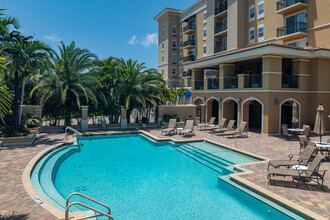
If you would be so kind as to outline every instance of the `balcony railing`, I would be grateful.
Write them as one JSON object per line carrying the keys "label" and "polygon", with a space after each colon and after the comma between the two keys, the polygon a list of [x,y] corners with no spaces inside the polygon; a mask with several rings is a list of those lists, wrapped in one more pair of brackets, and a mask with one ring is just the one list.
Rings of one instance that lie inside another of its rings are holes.
{"label": "balcony railing", "polygon": [[278,1],[277,4],[277,11],[278,11],[291,6],[298,3],[302,3],[306,4],[306,0],[280,0],[282,1]]}
{"label": "balcony railing", "polygon": [[214,53],[217,53],[222,52],[227,50],[227,45],[222,44],[220,45],[216,45],[214,49]]}
{"label": "balcony railing", "polygon": [[184,71],[183,73],[183,77],[191,77],[192,76],[192,72],[190,71]]}
{"label": "balcony railing", "polygon": [[196,27],[196,25],[194,24],[188,24],[187,26],[183,27],[183,32],[191,31],[195,31]]}
{"label": "balcony railing", "polygon": [[302,22],[296,22],[298,23],[291,24],[277,29],[277,37],[280,37],[292,34],[299,32],[305,32],[306,34],[306,23]]}
{"label": "balcony railing", "polygon": [[244,78],[244,88],[262,88],[262,74],[255,74],[251,75],[245,75]]}
{"label": "balcony railing", "polygon": [[187,83],[187,87],[191,87],[191,80],[188,80]]}
{"label": "balcony railing", "polygon": [[195,90],[204,90],[204,80],[195,80]]}
{"label": "balcony railing", "polygon": [[286,74],[282,74],[282,88],[299,88],[299,77],[298,75]]}
{"label": "balcony railing", "polygon": [[208,89],[219,89],[219,78],[215,78],[213,79],[208,79]]}
{"label": "balcony railing", "polygon": [[195,56],[191,55],[188,56],[184,57],[183,58],[183,62],[194,61],[195,60]]}
{"label": "balcony railing", "polygon": [[190,40],[183,42],[183,47],[191,46],[195,46],[195,40]]}
{"label": "balcony railing", "polygon": [[219,24],[221,25],[216,25],[215,28],[215,34],[222,32],[226,30],[227,30],[227,24]]}
{"label": "balcony railing", "polygon": [[215,10],[215,16],[227,10],[228,9],[228,5],[226,2],[225,4],[221,5],[217,8]]}
{"label": "balcony railing", "polygon": [[230,77],[225,77],[224,80],[224,89],[233,89],[238,88],[238,78],[237,76],[234,76]]}

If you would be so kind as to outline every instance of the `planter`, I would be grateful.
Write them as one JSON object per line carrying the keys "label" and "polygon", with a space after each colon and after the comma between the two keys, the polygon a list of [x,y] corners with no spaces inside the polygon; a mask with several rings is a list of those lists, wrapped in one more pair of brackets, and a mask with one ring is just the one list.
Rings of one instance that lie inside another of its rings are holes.
{"label": "planter", "polygon": [[3,142],[3,146],[15,146],[30,145],[34,143],[36,137],[36,133],[35,132],[31,132],[29,135],[21,137],[12,137],[0,138],[0,142],[1,141]]}
{"label": "planter", "polygon": [[39,133],[40,131],[40,127],[34,127],[33,128],[29,128],[27,129],[31,132]]}

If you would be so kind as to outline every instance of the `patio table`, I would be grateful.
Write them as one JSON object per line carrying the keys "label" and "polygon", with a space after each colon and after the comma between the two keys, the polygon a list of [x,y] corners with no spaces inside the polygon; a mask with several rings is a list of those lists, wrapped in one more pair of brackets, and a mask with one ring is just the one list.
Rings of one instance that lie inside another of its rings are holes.
{"label": "patio table", "polygon": [[177,127],[176,129],[176,133],[179,134],[181,134],[181,131],[185,128],[181,127]]}
{"label": "patio table", "polygon": [[320,142],[313,142],[316,146],[320,152],[320,153],[324,155],[324,154],[326,151],[329,157],[330,149],[330,143]]}
{"label": "patio table", "polygon": [[304,130],[305,129],[295,128],[288,128],[288,130],[287,128],[288,132],[292,134],[295,139],[297,138],[298,140],[298,135],[303,134]]}

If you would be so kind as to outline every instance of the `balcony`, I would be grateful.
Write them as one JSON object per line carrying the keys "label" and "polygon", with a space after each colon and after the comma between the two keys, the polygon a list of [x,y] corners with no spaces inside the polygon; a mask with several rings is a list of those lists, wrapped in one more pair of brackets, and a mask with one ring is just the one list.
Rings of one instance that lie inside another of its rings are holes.
{"label": "balcony", "polygon": [[286,74],[282,74],[282,88],[299,88],[299,77],[298,75]]}
{"label": "balcony", "polygon": [[183,74],[183,78],[191,78],[192,77],[192,73],[190,69],[189,71],[184,71]]}
{"label": "balcony", "polygon": [[195,61],[195,56],[191,55],[184,57],[183,58],[183,62]]}
{"label": "balcony", "polygon": [[238,88],[238,78],[237,76],[234,76],[230,77],[225,77],[224,80],[224,89],[234,89]]}
{"label": "balcony", "polygon": [[244,78],[244,88],[262,88],[262,74],[255,74],[251,75],[245,75]]}
{"label": "balcony", "polygon": [[215,78],[213,79],[208,79],[208,89],[219,89],[219,78]]}
{"label": "balcony", "polygon": [[279,14],[286,16],[287,15],[292,14],[296,12],[300,11],[304,9],[308,6],[306,0],[281,0],[277,2],[277,9],[276,13]]}
{"label": "balcony", "polygon": [[184,42],[183,43],[183,48],[186,48],[187,49],[195,47],[195,40],[189,40]]}
{"label": "balcony", "polygon": [[307,36],[306,23],[302,22],[296,22],[298,23],[291,24],[277,29],[277,38],[278,38],[284,41],[288,41],[301,38]]}
{"label": "balcony", "polygon": [[228,7],[227,3],[226,3],[222,5],[217,8],[215,8],[215,10],[214,17],[217,18],[215,17],[220,17],[225,16],[227,11]]}
{"label": "balcony", "polygon": [[188,24],[187,26],[183,27],[183,33],[186,34],[190,34],[196,30],[196,25],[192,23]]}
{"label": "balcony", "polygon": [[204,90],[204,80],[195,80],[195,90]]}
{"label": "balcony", "polygon": [[215,32],[214,30],[215,36],[220,36],[218,37],[225,35],[227,30],[227,24],[219,24],[221,25],[216,25],[215,28]]}
{"label": "balcony", "polygon": [[227,45],[222,44],[220,45],[216,45],[214,49],[214,53],[219,53],[227,50]]}

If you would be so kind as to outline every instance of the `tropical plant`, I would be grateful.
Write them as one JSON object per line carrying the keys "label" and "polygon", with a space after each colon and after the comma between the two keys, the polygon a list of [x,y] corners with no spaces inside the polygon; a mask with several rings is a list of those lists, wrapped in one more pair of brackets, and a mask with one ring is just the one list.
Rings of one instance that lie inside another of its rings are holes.
{"label": "tropical plant", "polygon": [[43,43],[37,40],[27,41],[23,36],[19,36],[13,41],[3,43],[1,50],[5,52],[5,55],[8,61],[7,66],[10,72],[13,74],[18,70],[21,80],[22,84],[21,91],[21,95],[19,120],[19,124],[21,124],[22,110],[24,98],[25,88],[25,82],[26,84],[25,78],[30,75],[36,74],[40,68],[45,68],[49,60],[49,52],[51,51],[50,47]]}
{"label": "tropical plant", "polygon": [[97,107],[100,100],[106,107],[107,103],[106,98],[100,89],[101,85],[96,78],[88,73],[93,67],[93,62],[96,58],[96,55],[85,49],[77,48],[74,42],[67,46],[62,42],[60,47],[59,45],[60,55],[53,51],[51,59],[51,66],[49,69],[49,75],[42,79],[38,85],[32,89],[30,95],[31,97],[36,90],[42,90],[43,94],[40,102],[46,105],[49,101],[62,109],[66,125],[71,125],[71,118],[74,112],[79,111],[81,104],[93,104]]}
{"label": "tropical plant", "polygon": [[[0,71],[0,117],[3,124],[5,124],[3,117],[4,117],[10,108],[11,106],[11,96],[9,92],[8,88],[4,80],[4,73],[1,69]],[[0,68],[5,69],[5,68],[3,65],[4,58],[0,57]]]}
{"label": "tropical plant", "polygon": [[179,98],[179,103],[184,104],[184,97],[185,93],[189,91],[188,89],[182,87],[180,88],[176,90],[178,91],[176,91]]}
{"label": "tropical plant", "polygon": [[26,128],[30,128],[39,126],[41,124],[42,120],[36,116],[28,113],[24,115],[22,120],[23,120],[25,127]]}

